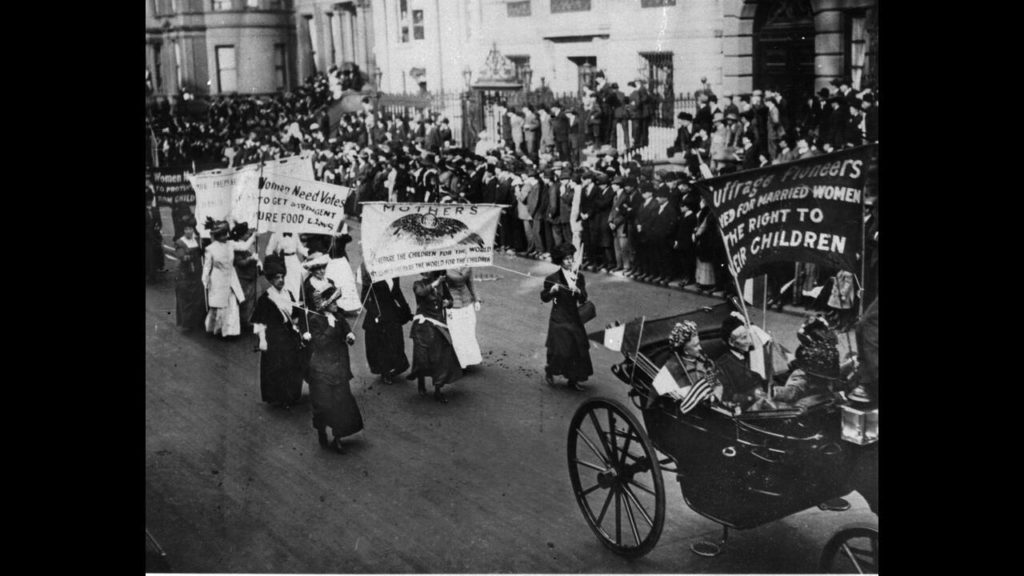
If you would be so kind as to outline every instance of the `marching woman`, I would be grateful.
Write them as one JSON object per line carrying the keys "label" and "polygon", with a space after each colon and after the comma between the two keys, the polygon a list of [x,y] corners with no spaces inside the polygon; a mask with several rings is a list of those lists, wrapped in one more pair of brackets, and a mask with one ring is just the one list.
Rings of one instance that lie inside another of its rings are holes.
{"label": "marching woman", "polygon": [[[304,331],[302,336],[310,350],[310,356],[307,377],[311,398],[313,427],[317,430],[320,445],[340,453],[346,451],[340,440],[363,430],[362,416],[349,385],[352,376],[348,347],[354,344],[356,339],[336,303],[341,294],[333,285],[322,291],[316,291],[310,303],[314,311],[299,315],[299,322]],[[333,441],[328,442],[327,427],[332,429]]]}
{"label": "marching woman", "polygon": [[306,257],[306,250],[297,236],[291,233],[285,233],[275,232],[269,240],[266,251],[267,256],[276,255],[283,256],[287,271],[284,287],[297,296],[302,285],[302,271],[300,257]]}
{"label": "marching woman", "polygon": [[550,316],[547,340],[547,364],[545,368],[545,381],[553,387],[555,374],[567,377],[569,389],[582,390],[579,384],[594,373],[589,352],[589,343],[579,312],[579,306],[587,301],[587,294],[583,275],[572,270],[573,258],[577,248],[569,243],[564,243],[551,251],[552,262],[560,266],[560,270],[546,277],[540,297],[544,303],[554,301]]}
{"label": "marching woman", "polygon": [[482,356],[476,336],[476,312],[480,310],[481,302],[477,297],[474,289],[472,268],[465,267],[447,271],[447,286],[452,297],[452,307],[446,311],[446,320],[451,334],[453,345],[461,366],[464,369],[472,365],[479,365],[482,361]]}
{"label": "marching woman", "polygon": [[366,356],[371,373],[382,375],[383,384],[392,384],[393,378],[409,368],[409,361],[406,355],[402,326],[412,319],[412,313],[401,289],[398,277],[372,282],[367,268],[362,265],[362,301],[366,303],[366,314],[363,324],[365,335]]}
{"label": "marching woman", "polygon": [[206,225],[209,230],[213,241],[206,248],[202,279],[206,294],[208,309],[205,324],[206,331],[213,334],[219,333],[223,337],[236,336],[240,334],[240,325],[239,304],[245,298],[234,267],[234,245],[228,241],[230,227],[226,221],[215,221],[208,219]]}
{"label": "marching woman", "polygon": [[426,395],[425,379],[430,376],[434,389],[434,399],[441,403],[448,403],[441,390],[444,385],[455,381],[463,375],[458,358],[454,350],[449,329],[445,322],[444,310],[452,305],[451,295],[444,281],[444,271],[423,272],[423,278],[414,282],[413,289],[416,297],[417,309],[410,332],[410,337],[413,341],[413,367],[407,379],[416,379],[418,383],[418,390],[421,395]]}
{"label": "marching woman", "polygon": [[202,328],[204,324],[205,308],[204,286],[202,281],[203,263],[202,257],[203,251],[195,235],[195,219],[189,218],[183,222],[183,236],[175,240],[176,256],[179,262],[176,281],[176,315],[177,325],[186,330]]}
{"label": "marching woman", "polygon": [[234,247],[234,265],[245,300],[240,303],[240,312],[241,326],[248,328],[257,297],[257,285],[259,273],[259,260],[252,250],[255,240],[254,230],[250,229],[247,222],[242,222],[235,225],[230,234],[231,240]]}
{"label": "marching woman", "polygon": [[259,340],[258,348],[261,353],[260,364],[260,388],[262,401],[287,408],[298,402],[301,396],[303,376],[300,357],[301,347],[299,333],[293,321],[296,297],[284,288],[286,269],[283,261],[279,257],[269,256],[264,265],[264,274],[271,286],[256,301],[252,317],[253,329]]}
{"label": "marching woman", "polygon": [[341,233],[335,236],[333,243],[329,249],[329,254],[331,259],[326,268],[326,277],[333,281],[335,285],[342,291],[339,307],[346,313],[357,313],[361,308],[361,302],[350,262],[347,257],[347,244],[353,240],[348,231],[348,223],[343,226]]}

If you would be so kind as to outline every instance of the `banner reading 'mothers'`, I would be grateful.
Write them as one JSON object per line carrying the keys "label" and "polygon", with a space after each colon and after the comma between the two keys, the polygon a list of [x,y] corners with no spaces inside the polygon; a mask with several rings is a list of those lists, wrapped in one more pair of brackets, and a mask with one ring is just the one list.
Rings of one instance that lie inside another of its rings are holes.
{"label": "banner reading 'mothers'", "polygon": [[363,258],[373,281],[441,269],[487,266],[493,264],[493,248],[495,233],[503,206],[490,204],[430,204],[369,202],[363,204],[362,222]]}
{"label": "banner reading 'mothers'", "polygon": [[316,181],[300,179],[284,175],[277,174],[264,177],[265,183],[258,196],[258,231],[320,234],[331,235],[340,230],[344,215],[344,204],[352,188]]}
{"label": "banner reading 'mothers'", "polygon": [[763,266],[776,262],[804,262],[817,263],[857,273],[860,269],[861,234],[864,186],[870,147],[858,148],[702,181],[699,189],[717,219],[724,236],[731,266],[738,278],[744,279],[764,272]]}

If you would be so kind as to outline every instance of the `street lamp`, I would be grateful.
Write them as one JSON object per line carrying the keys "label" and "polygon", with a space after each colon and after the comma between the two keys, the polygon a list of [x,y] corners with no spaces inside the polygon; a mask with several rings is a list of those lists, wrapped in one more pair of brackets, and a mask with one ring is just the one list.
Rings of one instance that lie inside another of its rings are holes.
{"label": "street lamp", "polygon": [[525,92],[529,92],[532,75],[533,72],[528,62],[524,63],[521,69],[521,78],[523,82],[523,87]]}
{"label": "street lamp", "polygon": [[462,75],[464,79],[466,90],[470,90],[471,85],[471,81],[472,71],[468,64],[462,69]]}

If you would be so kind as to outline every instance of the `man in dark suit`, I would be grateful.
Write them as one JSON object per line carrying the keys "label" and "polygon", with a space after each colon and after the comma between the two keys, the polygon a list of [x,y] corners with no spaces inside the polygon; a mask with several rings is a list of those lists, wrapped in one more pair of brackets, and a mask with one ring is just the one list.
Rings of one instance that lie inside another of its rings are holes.
{"label": "man in dark suit", "polygon": [[615,194],[610,184],[611,178],[606,174],[602,174],[597,177],[599,192],[592,205],[593,210],[591,217],[595,220],[592,229],[591,245],[593,253],[600,254],[600,260],[597,264],[599,269],[606,272],[615,268],[615,259],[612,233],[608,223]]}
{"label": "man in dark suit", "polygon": [[568,119],[569,151],[569,156],[567,159],[573,166],[577,166],[580,162],[580,156],[581,144],[584,139],[585,124],[583,123],[574,109],[570,109],[565,112]]}
{"label": "man in dark suit", "polygon": [[622,271],[632,267],[632,248],[629,243],[628,226],[628,219],[631,206],[630,201],[630,190],[633,180],[618,175],[612,180],[613,200],[608,222],[613,238],[613,244],[615,260],[614,272]]}
{"label": "man in dark suit", "polygon": [[562,110],[562,106],[558,103],[554,103],[551,107],[552,112],[551,123],[552,134],[555,141],[555,150],[558,160],[563,161],[569,161],[570,157],[569,135],[569,119]]}
{"label": "man in dark suit", "polygon": [[650,264],[651,259],[647,241],[647,228],[649,228],[651,210],[657,204],[653,199],[653,186],[650,182],[644,181],[639,184],[639,193],[633,197],[631,229],[633,233],[631,243],[634,249],[634,255],[633,270],[625,276],[640,279],[652,273],[652,268]]}
{"label": "man in dark suit", "polygon": [[428,116],[425,120],[424,148],[430,152],[437,153],[440,151],[441,143],[440,133],[435,124],[433,119]]}
{"label": "man in dark suit", "polygon": [[865,144],[865,136],[863,127],[864,119],[862,112],[861,102],[855,99],[849,103],[848,110],[848,117],[844,134],[845,146],[859,146]]}
{"label": "man in dark suit", "polygon": [[680,284],[680,288],[687,286],[693,282],[696,262],[693,237],[698,223],[696,213],[699,208],[699,195],[691,191],[680,201],[680,217],[676,231],[673,247],[680,265],[682,280]]}
{"label": "man in dark suit", "polygon": [[631,118],[633,122],[633,143],[634,147],[639,148],[645,147],[649,144],[648,140],[651,108],[650,103],[651,98],[643,79],[636,80],[627,84],[635,88],[629,96],[630,106],[632,111]]}
{"label": "man in dark suit", "polygon": [[710,108],[708,98],[705,96],[701,96],[698,102],[698,110],[696,115],[693,119],[694,124],[699,127],[703,127],[710,133],[712,130],[712,123],[713,115]]}
{"label": "man in dark suit", "polygon": [[878,142],[878,107],[875,102],[875,98],[873,94],[869,93],[864,95],[862,102],[862,108],[864,115],[865,136],[868,142]]}
{"label": "man in dark suit", "polygon": [[582,187],[580,191],[581,195],[579,209],[579,213],[582,225],[581,238],[581,243],[588,245],[584,248],[583,257],[583,263],[585,267],[591,267],[595,262],[595,253],[590,246],[593,226],[595,221],[593,217],[595,197],[597,193],[597,186],[595,180],[597,173],[585,169],[581,175]]}
{"label": "man in dark suit", "polygon": [[648,248],[652,254],[654,277],[648,281],[662,285],[668,285],[671,273],[671,248],[677,220],[677,215],[669,206],[668,197],[670,192],[665,184],[655,189],[655,200],[658,206],[650,211],[651,221],[647,231]]}

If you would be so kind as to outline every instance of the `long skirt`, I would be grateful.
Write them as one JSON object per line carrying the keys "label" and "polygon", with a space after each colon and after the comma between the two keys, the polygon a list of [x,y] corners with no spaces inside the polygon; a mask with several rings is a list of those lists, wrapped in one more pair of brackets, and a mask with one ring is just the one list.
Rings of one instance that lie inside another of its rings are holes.
{"label": "long skirt", "polygon": [[409,361],[405,352],[405,344],[403,334],[402,325],[395,323],[368,325],[365,331],[365,341],[366,355],[371,374],[400,374],[409,368]]}
{"label": "long skirt", "polygon": [[695,280],[698,285],[711,286],[716,284],[715,268],[713,263],[697,258]]}
{"label": "long skirt", "polygon": [[413,341],[413,368],[410,375],[416,377],[430,377],[435,386],[454,382],[462,376],[462,371],[447,330],[443,330],[429,322],[422,322],[418,323],[414,321],[410,333],[410,337]]}
{"label": "long skirt", "polygon": [[593,367],[589,352],[589,342],[583,325],[572,322],[559,322],[551,321],[549,325],[546,343],[547,351],[547,360],[546,373],[553,375],[561,375],[570,380],[578,382],[586,381],[593,373]]}
{"label": "long skirt", "polygon": [[202,282],[198,279],[193,280],[179,280],[176,284],[176,320],[177,326],[187,329],[196,329],[203,328],[206,311],[205,306],[204,288]]}
{"label": "long skirt", "polygon": [[340,308],[346,312],[358,312],[361,308],[361,302],[355,280],[351,265],[346,257],[332,259],[328,264],[326,268],[325,276],[334,282],[335,286],[342,290],[342,296],[338,302]]}
{"label": "long skirt", "polygon": [[476,312],[472,305],[459,308],[446,309],[446,318],[455,352],[462,368],[482,363],[482,356],[476,336]]}
{"label": "long skirt", "polygon": [[349,381],[337,378],[337,374],[332,371],[328,372],[317,370],[315,366],[311,366],[307,376],[313,415],[313,427],[318,430],[330,426],[335,437],[345,437],[361,431],[364,427],[361,413],[351,390]]}
{"label": "long skirt", "polygon": [[239,315],[241,324],[248,326],[257,300],[257,286],[258,282],[257,278],[249,279],[240,276],[239,280],[245,300],[239,304]]}
{"label": "long skirt", "polygon": [[206,318],[205,327],[207,332],[214,334],[220,333],[223,337],[234,336],[241,334],[239,304],[233,291],[230,292],[228,306],[221,308],[211,307],[208,312]]}
{"label": "long skirt", "polygon": [[260,365],[260,381],[261,399],[265,402],[294,404],[301,398],[303,375],[301,352],[298,335],[287,326],[268,326],[266,336],[269,349],[261,354]]}

